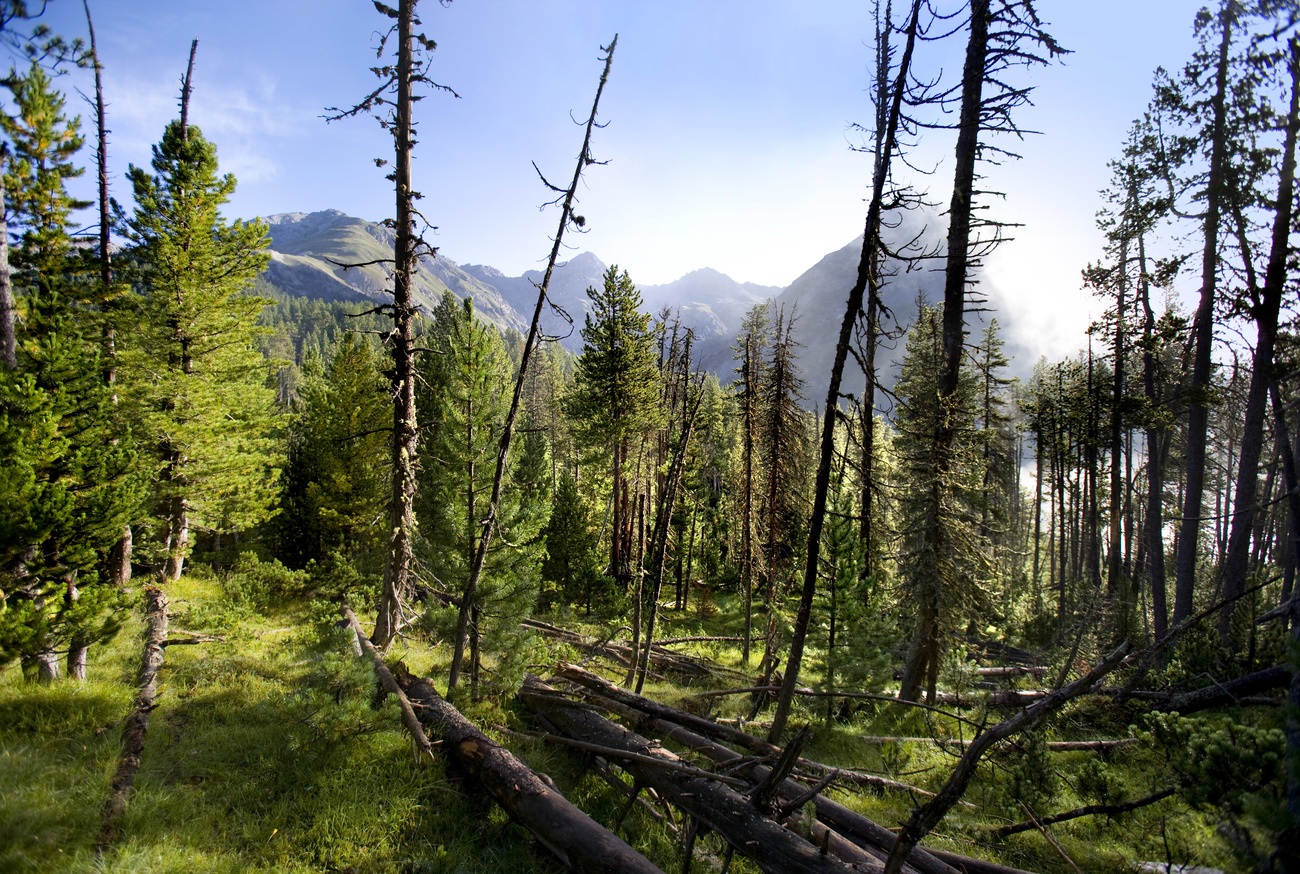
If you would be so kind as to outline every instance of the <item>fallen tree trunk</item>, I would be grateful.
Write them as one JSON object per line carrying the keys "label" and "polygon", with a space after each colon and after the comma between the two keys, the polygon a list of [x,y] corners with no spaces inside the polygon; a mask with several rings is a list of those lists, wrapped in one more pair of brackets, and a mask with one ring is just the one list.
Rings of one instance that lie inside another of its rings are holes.
{"label": "fallen tree trunk", "polygon": [[345,603],[340,608],[340,612],[354,634],[355,640],[354,652],[369,658],[382,688],[398,700],[404,726],[420,751],[432,759],[432,744],[425,734],[412,705],[369,638],[364,632],[355,616]]}
{"label": "fallen tree trunk", "polygon": [[[721,836],[737,852],[754,861],[762,870],[771,874],[824,874],[859,870],[825,854],[808,841],[761,814],[746,797],[711,779],[681,774],[645,763],[642,758],[624,760],[620,766],[634,777],[639,785],[649,786],[680,809]],[[535,678],[530,678],[519,695],[525,704],[566,736],[607,748],[616,749],[676,765],[681,764],[677,756],[645,738],[571,702]]]}
{"label": "fallen tree trunk", "polygon": [[[636,721],[662,737],[679,743],[719,764],[740,765],[731,772],[758,781],[770,772],[768,766],[758,761],[743,762],[744,757],[735,751],[669,719],[648,714],[648,710],[675,712],[695,724],[701,718],[633,694],[579,668],[566,666],[562,675],[577,681],[584,679],[592,681],[587,687],[593,702],[624,718]],[[817,819],[831,826],[836,834],[857,844],[883,863],[896,838],[893,831],[819,793],[814,799]],[[915,847],[904,870],[912,868],[924,874],[1029,874],[1022,870],[931,848]],[[805,788],[791,778],[781,784],[781,797],[787,804],[805,792]],[[593,690],[593,686],[607,689],[630,703],[622,703]],[[830,771],[838,770],[802,759],[799,763]],[[743,738],[770,748],[765,741],[743,733]],[[920,795],[933,797],[933,793],[907,787]],[[704,734],[714,724],[704,720]],[[838,771],[846,780],[853,776],[850,772]],[[723,725],[727,735],[735,730]],[[567,675],[570,668],[577,673]],[[907,784],[895,783],[900,788]]]}
{"label": "fallen tree trunk", "polygon": [[149,585],[145,590],[146,618],[147,623],[141,664],[137,677],[137,692],[133,708],[123,725],[119,763],[110,787],[110,795],[103,809],[101,832],[95,848],[99,856],[119,837],[121,820],[125,813],[139,767],[157,691],[157,675],[164,662],[165,645],[168,631],[167,599],[161,588]]}
{"label": "fallen tree trunk", "polygon": [[[1140,743],[1138,738],[1079,741],[1053,741],[1044,743],[1043,746],[1052,751],[1104,751]],[[873,745],[881,745],[891,743],[928,743],[940,746],[967,746],[971,743],[970,739],[961,740],[953,738],[868,736],[855,736],[857,742]]]}
{"label": "fallen tree trunk", "polygon": [[631,872],[635,874],[663,874],[660,870],[616,836],[593,820],[504,748],[481,732],[440,695],[428,681],[405,676],[399,682],[419,714],[419,721],[434,730],[441,739],[441,749],[452,762],[476,782],[518,823],[527,829],[563,863],[577,872]]}
{"label": "fallen tree trunk", "polygon": [[988,833],[994,837],[1005,837],[1025,831],[1090,815],[1103,815],[1112,816],[1148,806],[1172,795],[1178,790],[1174,788],[1167,788],[1138,800],[1114,804],[1103,804],[1091,805],[1052,815],[993,829]]}
{"label": "fallen tree trunk", "polygon": [[1287,666],[1276,666],[1241,677],[1197,690],[1173,694],[1156,705],[1156,709],[1165,712],[1176,712],[1186,715],[1215,707],[1236,704],[1257,693],[1290,686],[1291,672]]}
{"label": "fallen tree trunk", "polygon": [[[689,680],[701,680],[717,676],[745,677],[743,672],[720,664],[704,657],[674,652],[657,643],[652,646],[650,654],[650,664],[661,671],[672,673]],[[588,652],[603,655],[615,660],[622,666],[630,669],[635,662],[636,655],[630,645],[608,639],[601,641],[534,619],[524,619],[520,626],[536,631],[544,636],[564,642]]]}
{"label": "fallen tree trunk", "polygon": [[[894,837],[892,832],[869,819],[818,793],[813,799],[817,820],[831,826],[838,835],[855,843],[872,854],[882,867]],[[693,751],[701,753],[719,765],[733,765],[742,761],[743,757],[729,748],[664,719],[654,718],[647,723],[648,727],[666,738],[682,744]],[[932,852],[918,847],[908,861],[908,866],[923,874],[956,874],[954,867],[935,858]],[[772,769],[759,761],[749,761],[732,772],[759,782],[768,779]],[[791,779],[786,779],[777,787],[782,801],[789,804],[805,794],[805,788]]]}
{"label": "fallen tree trunk", "polygon": [[[574,682],[613,702],[692,729],[713,738],[737,745],[764,756],[779,754],[780,748],[763,739],[740,730],[635,694],[619,687],[584,669],[571,665],[562,665],[557,676]],[[846,781],[881,789],[899,790],[928,797],[934,795],[914,786],[885,778],[832,768],[821,763],[801,758],[798,765],[820,774],[836,772]]]}
{"label": "fallen tree trunk", "polygon": [[940,822],[951,808],[960,801],[984,753],[994,745],[1020,731],[1029,728],[1041,718],[1055,711],[1074,698],[1087,692],[1120,663],[1129,651],[1129,645],[1126,641],[1082,677],[988,729],[974,739],[935,798],[915,808],[899,833],[887,861],[885,874],[898,874],[912,849]]}

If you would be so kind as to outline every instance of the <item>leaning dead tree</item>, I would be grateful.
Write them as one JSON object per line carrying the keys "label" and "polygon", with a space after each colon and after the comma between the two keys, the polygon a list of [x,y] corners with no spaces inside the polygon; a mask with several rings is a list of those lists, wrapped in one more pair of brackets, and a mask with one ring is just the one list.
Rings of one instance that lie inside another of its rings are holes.
{"label": "leaning dead tree", "polygon": [[973,777],[983,755],[996,744],[1032,726],[1045,716],[1058,710],[1069,701],[1087,692],[1122,662],[1130,649],[1126,641],[1079,679],[1053,692],[1043,699],[1023,709],[977,736],[967,748],[937,796],[925,804],[917,806],[899,832],[888,859],[884,874],[898,874],[911,851],[946,815],[961,798]]}
{"label": "leaning dead tree", "polygon": [[429,79],[429,53],[436,47],[434,42],[414,29],[421,24],[414,11],[419,0],[400,0],[397,10],[375,0],[375,9],[396,23],[382,36],[375,56],[382,58],[391,38],[396,40],[396,62],[372,68],[381,81],[378,87],[350,109],[329,109],[328,121],[372,113],[394,138],[394,160],[390,163],[377,158],[376,164],[391,166],[395,192],[396,219],[383,222],[395,232],[394,258],[377,261],[341,265],[352,268],[380,262],[393,264],[393,301],[374,310],[390,314],[394,325],[388,337],[392,354],[393,421],[391,447],[392,489],[389,506],[389,543],[373,641],[385,648],[405,623],[404,603],[413,585],[414,504],[416,488],[418,428],[415,392],[416,370],[416,339],[414,325],[419,309],[412,296],[413,277],[418,258],[437,254],[416,231],[416,219],[425,220],[413,204],[422,196],[412,188],[411,161],[415,132],[412,110],[415,100],[414,87],[420,84],[455,95],[454,91]]}
{"label": "leaning dead tree", "polygon": [[502,489],[508,464],[515,423],[528,373],[531,357],[539,342],[539,328],[541,315],[546,304],[549,285],[558,260],[565,231],[571,228],[579,230],[585,225],[585,218],[574,215],[578,186],[586,167],[596,163],[591,152],[592,131],[597,125],[599,102],[608,78],[618,37],[616,33],[610,44],[602,48],[604,65],[590,113],[586,120],[583,142],[572,179],[567,188],[560,188],[550,183],[538,172],[544,184],[558,196],[551,204],[560,203],[561,215],[543,277],[537,286],[538,294],[526,340],[521,355],[519,369],[509,410],[498,441],[496,463],[491,494],[486,515],[481,524],[481,534],[473,558],[458,614],[456,637],[448,681],[448,697],[453,699],[462,666],[470,618],[475,602],[487,555],[498,521]]}
{"label": "leaning dead tree", "polygon": [[[888,104],[888,112],[880,115],[883,125],[878,135],[872,187],[857,278],[848,298],[836,346],[825,403],[817,471],[815,476],[813,504],[809,522],[805,566],[800,601],[782,685],[769,737],[773,743],[779,743],[787,722],[798,682],[804,648],[816,593],[820,556],[820,545],[827,507],[832,464],[835,453],[835,429],[839,416],[843,372],[851,344],[854,326],[863,310],[864,296],[869,290],[873,302],[878,298],[879,265],[883,252],[881,229],[891,163],[897,151],[898,133],[903,117],[904,101],[923,4],[922,0],[913,0],[905,33],[905,47],[891,88],[884,80],[879,84],[877,98],[881,106]],[[868,383],[873,375],[867,374]]]}

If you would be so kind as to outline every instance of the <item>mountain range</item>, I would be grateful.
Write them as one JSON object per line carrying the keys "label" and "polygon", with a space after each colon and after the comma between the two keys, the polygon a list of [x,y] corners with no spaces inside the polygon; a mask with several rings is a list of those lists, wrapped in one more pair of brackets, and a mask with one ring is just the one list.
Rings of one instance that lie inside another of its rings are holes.
{"label": "mountain range", "polygon": [[[646,309],[657,316],[666,309],[696,333],[696,362],[727,383],[734,369],[732,346],[745,314],[758,302],[773,300],[773,311],[795,315],[794,336],[806,382],[805,400],[812,407],[824,398],[837,335],[848,292],[856,278],[862,237],[825,256],[786,287],[741,283],[711,268],[698,269],[668,284],[639,286]],[[272,260],[263,277],[285,293],[328,300],[382,302],[391,286],[392,266],[382,262],[392,257],[394,234],[389,227],[329,210],[307,214],[287,213],[269,217]],[[502,329],[526,331],[535,305],[539,270],[512,277],[488,265],[461,265],[440,254],[419,259],[413,297],[422,308],[433,309],[448,289],[459,298],[473,297],[477,313]],[[580,331],[588,307],[587,287],[598,286],[608,266],[593,253],[584,252],[556,266],[548,296],[555,308],[544,313],[540,328],[575,353],[582,348]],[[933,302],[942,296],[942,274],[921,268],[893,278],[885,287],[882,300],[901,324],[910,323],[918,296]],[[846,391],[858,392],[863,387],[860,373],[854,382],[846,374]],[[887,371],[881,378],[893,383]]]}

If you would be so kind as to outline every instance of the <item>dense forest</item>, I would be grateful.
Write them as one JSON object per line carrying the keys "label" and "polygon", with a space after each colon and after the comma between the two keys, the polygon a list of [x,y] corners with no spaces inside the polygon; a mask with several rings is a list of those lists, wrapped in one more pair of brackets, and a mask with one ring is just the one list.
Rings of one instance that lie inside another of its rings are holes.
{"label": "dense forest", "polygon": [[[541,176],[558,217],[529,332],[499,331],[449,291],[431,311],[411,299],[412,270],[431,248],[411,184],[414,111],[437,113],[416,0],[375,4],[386,28],[375,90],[330,117],[376,116],[393,139],[392,293],[372,307],[292,297],[266,282],[267,225],[222,215],[236,184],[189,113],[194,56],[149,167],[128,168],[129,204],[110,200],[104,99],[84,133],[57,85],[61,66],[99,68],[93,42],[49,33],[21,1],[0,2],[0,36],[26,61],[4,78],[0,290],[0,870],[803,871],[967,872],[1184,870],[1300,871],[1300,473],[1296,140],[1300,132],[1300,10],[1293,2],[1222,0],[1195,17],[1199,49],[1180,71],[1157,71],[1149,107],[1117,149],[1097,220],[1106,242],[1080,280],[1107,305],[1085,350],[1014,379],[997,320],[980,293],[981,263],[1005,238],[1016,208],[981,187],[988,165],[1013,161],[1027,68],[1053,65],[1067,50],[1027,0],[876,4],[872,65],[871,182],[859,268],[840,322],[816,333],[835,349],[826,396],[810,397],[794,334],[799,308],[755,305],[733,341],[734,369],[720,378],[700,370],[693,334],[673,311],[646,312],[632,266],[610,267],[590,297],[577,356],[538,329],[565,234],[583,228],[576,192],[599,183],[599,97],[617,66],[609,43],[572,177]],[[954,178],[911,187],[908,156],[921,137],[952,141]],[[900,313],[884,303],[892,280],[915,268],[942,274],[942,294]],[[938,78],[914,65],[918,44],[939,39],[964,46],[963,70]],[[944,204],[945,239],[899,239],[908,213]],[[96,204],[73,199],[66,183],[87,171],[100,179]],[[74,232],[74,215],[98,208],[94,237]],[[1197,289],[1195,311],[1181,307],[1177,290]]]}

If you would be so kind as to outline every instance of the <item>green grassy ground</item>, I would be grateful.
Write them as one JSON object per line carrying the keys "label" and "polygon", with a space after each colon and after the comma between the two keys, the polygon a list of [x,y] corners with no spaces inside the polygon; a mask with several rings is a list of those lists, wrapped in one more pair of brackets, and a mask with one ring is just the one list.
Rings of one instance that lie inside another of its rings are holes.
{"label": "green grassy ground", "polygon": [[[188,578],[170,590],[173,629],[222,635],[223,641],[168,648],[158,701],[121,841],[103,860],[94,858],[101,809],[117,759],[121,721],[129,708],[142,624],[136,616],[111,644],[93,649],[88,683],[25,684],[16,666],[0,672],[0,872],[343,871],[366,872],[544,872],[561,870],[542,848],[489,803],[468,793],[439,763],[416,765],[392,703],[372,710],[373,677],[351,654],[324,605],[297,602],[269,612],[234,606],[217,580]],[[1233,869],[1234,860],[1212,828],[1214,817],[1171,799],[1116,821],[1094,816],[1050,828],[1060,850],[1034,830],[995,844],[986,838],[987,826],[1024,819],[1021,802],[1041,815],[1105,798],[1133,798],[1149,793],[1162,774],[1163,754],[1146,746],[1125,748],[1102,758],[1093,753],[1049,754],[1031,744],[1025,749],[995,756],[967,797],[974,806],[955,810],[930,845],[1039,872],[1071,871],[1066,855],[1085,872],[1126,871],[1134,861],[1167,859]],[[948,773],[954,755],[929,744],[866,744],[863,735],[955,736],[954,722],[920,712],[866,706],[846,720],[826,722],[824,708],[795,713],[818,728],[808,756],[841,767],[861,768],[933,790]],[[496,737],[555,780],[563,792],[601,823],[615,822],[622,800],[564,751],[498,731]],[[664,869],[681,870],[674,837],[646,814],[634,810],[619,832]],[[1084,708],[1048,727],[1053,737],[1119,736],[1126,715]],[[913,802],[907,795],[835,791],[834,796],[888,826],[902,821]],[[740,622],[729,601],[720,597],[712,619],[667,617],[660,635],[733,634]],[[487,700],[463,709],[480,727],[532,728],[511,701]],[[396,653],[415,672],[444,677],[446,652],[413,647]],[[647,685],[647,695],[699,709],[689,689],[661,682]],[[695,651],[739,667],[739,647],[711,642]],[[715,705],[714,713],[741,715],[749,699],[732,698]],[[545,653],[551,664],[576,654],[552,647]],[[717,838],[707,838],[701,849],[721,856]],[[757,870],[736,860],[732,872]],[[575,628],[577,617],[554,619]]]}

